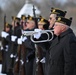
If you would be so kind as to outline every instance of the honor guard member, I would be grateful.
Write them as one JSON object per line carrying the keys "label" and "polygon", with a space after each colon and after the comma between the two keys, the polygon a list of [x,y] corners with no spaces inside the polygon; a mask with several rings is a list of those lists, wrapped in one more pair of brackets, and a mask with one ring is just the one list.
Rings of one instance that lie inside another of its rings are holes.
{"label": "honor guard member", "polygon": [[[26,42],[25,40],[25,45],[27,48],[26,61],[26,65],[25,63],[26,69],[26,75],[33,75],[33,69],[35,56],[35,47],[33,42],[31,41],[30,36],[28,36]],[[28,15],[26,24],[27,26],[27,30],[25,31],[33,31],[36,26],[35,23],[34,17],[33,17],[29,15]]]}
{"label": "honor guard member", "polygon": [[[14,41],[14,44],[15,54],[17,53],[17,48],[18,44],[17,43],[17,39],[20,38],[21,34],[20,22],[20,18],[13,16],[12,17],[12,31],[11,40],[12,44]],[[11,57],[13,53],[12,54],[13,51],[11,49],[11,53],[10,57]],[[11,48],[12,48],[12,47],[11,46]],[[14,55],[14,56],[15,56],[15,55]]]}
{"label": "honor guard member", "polygon": [[[15,60],[17,53],[17,49],[18,43],[17,45],[17,40],[21,35],[20,22],[20,18],[12,16],[12,33],[10,41],[11,42],[10,46],[11,44],[10,52],[11,50],[10,54],[10,58],[11,60],[9,65],[10,67],[9,66],[9,71],[8,75],[13,75],[13,69]],[[9,35],[8,37],[10,38]]]}
{"label": "honor guard member", "polygon": [[[33,67],[35,55],[35,50],[34,43],[31,41],[30,36],[24,36],[24,41],[21,41],[25,43],[24,44],[26,52],[25,55],[26,53],[25,58],[26,56],[25,60],[26,58],[25,67],[25,71],[26,75],[33,75]],[[24,30],[27,31],[33,31],[35,27],[35,22],[33,17],[29,15],[27,18],[26,24],[27,28]],[[18,44],[19,44],[21,40],[19,38],[18,40]],[[24,62],[24,61],[23,60],[23,62]]]}
{"label": "honor guard member", "polygon": [[26,36],[23,36],[23,33],[26,29],[26,19],[27,19],[25,15],[22,15],[21,17],[20,24],[21,34],[19,38],[17,38],[17,45],[18,43],[17,51],[17,55],[15,60],[14,69],[14,75],[20,75],[24,73],[25,74],[24,70],[25,68],[25,60],[26,48],[24,47],[24,43],[23,42],[27,39]]}
{"label": "honor guard member", "polygon": [[48,30],[49,28],[49,21],[46,19],[42,17],[41,17],[38,22],[38,29],[35,29],[34,31],[39,33],[35,34],[34,33],[34,38],[37,38],[34,40],[40,40],[38,41],[42,40],[40,41],[45,40],[49,37],[45,34],[46,33],[42,34],[39,32],[42,30]]}
{"label": "honor guard member", "polygon": [[9,58],[10,50],[10,40],[9,42],[10,38],[7,37],[8,35],[11,36],[11,31],[12,33],[11,28],[12,30],[12,25],[6,22],[5,27],[5,31],[2,31],[1,33],[1,37],[5,39],[3,40],[2,41],[2,48],[1,46],[2,52],[2,73],[7,74],[8,74],[9,69],[10,57]]}
{"label": "honor guard member", "polygon": [[49,29],[53,29],[54,24],[56,20],[56,17],[59,16],[65,17],[65,16],[67,12],[57,8],[53,8],[52,6],[51,11],[49,21],[50,24]]}
{"label": "honor guard member", "polygon": [[41,17],[38,22],[38,29],[47,30],[49,29],[49,24],[48,20],[42,17]]}
{"label": "honor guard member", "polygon": [[[36,59],[36,63],[38,63],[38,66],[41,66],[38,68],[39,72],[38,70],[39,74],[44,75],[45,75],[45,61],[46,49],[48,48],[49,44],[47,42],[43,42],[41,43],[36,43],[36,44],[38,48],[38,58]],[[41,16],[38,20],[38,29],[33,30],[36,32],[39,32],[36,34],[34,34],[34,41],[39,41],[46,40],[48,38],[47,34],[44,33],[44,34],[39,33],[41,30],[48,30],[49,28],[49,21],[46,19],[42,17]],[[39,70],[40,68],[41,70],[42,71]]]}
{"label": "honor guard member", "polygon": [[76,75],[74,73],[76,66],[75,68],[76,64],[75,66],[76,54],[76,39],[75,34],[74,34],[72,29],[70,27],[72,20],[72,18],[68,19],[63,17],[56,17],[56,21],[54,27],[53,26],[54,30],[54,34],[58,36],[52,41],[51,47],[50,45],[48,56],[49,54],[49,60],[47,65],[45,66],[47,66],[46,75]]}

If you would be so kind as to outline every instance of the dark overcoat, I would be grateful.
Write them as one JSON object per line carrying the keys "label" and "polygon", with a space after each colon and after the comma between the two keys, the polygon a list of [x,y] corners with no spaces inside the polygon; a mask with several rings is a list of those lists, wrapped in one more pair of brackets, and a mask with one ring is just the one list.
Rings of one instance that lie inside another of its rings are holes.
{"label": "dark overcoat", "polygon": [[47,60],[48,59],[46,62],[46,64],[45,67],[46,65],[45,72],[46,70],[46,75],[76,75],[75,70],[76,72],[76,38],[72,30],[70,28],[64,32],[59,36],[54,39],[48,51],[47,52],[48,56]]}

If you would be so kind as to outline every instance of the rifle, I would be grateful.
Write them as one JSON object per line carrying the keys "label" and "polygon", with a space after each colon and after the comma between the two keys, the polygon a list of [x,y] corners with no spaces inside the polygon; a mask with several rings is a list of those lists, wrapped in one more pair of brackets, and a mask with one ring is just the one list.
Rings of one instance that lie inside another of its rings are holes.
{"label": "rifle", "polygon": [[[11,54],[14,56],[11,58],[11,64],[9,70],[9,74],[13,75],[13,70],[15,58],[15,56],[14,58],[15,52],[14,48],[15,44],[16,43],[12,42],[11,50]],[[16,20],[15,16],[14,18],[13,22],[14,20],[13,32],[12,34],[14,35],[15,33],[15,18]],[[10,56],[11,56],[11,55],[10,54]]]}
{"label": "rifle", "polygon": [[36,17],[35,10],[36,10],[33,4],[33,11],[34,19],[36,27],[37,29],[38,27],[37,18]]}
{"label": "rifle", "polygon": [[[4,24],[3,31],[5,31],[6,25],[6,13],[4,16]],[[2,43],[3,49],[5,47],[6,43],[6,42],[5,38],[2,38]],[[2,49],[2,57],[4,53],[4,52]]]}
{"label": "rifle", "polygon": [[[44,75],[42,64],[41,62],[40,64],[40,60],[38,63],[36,63],[36,68],[35,75]],[[42,51],[41,47],[39,47],[36,43],[35,46],[36,49],[35,54],[36,58],[40,59],[39,60],[41,59],[42,55],[42,54],[41,50]],[[36,17],[35,10],[36,10],[33,4],[33,12],[35,23],[37,29],[38,27],[37,18]]]}
{"label": "rifle", "polygon": [[43,68],[43,66],[41,62],[40,61],[42,58],[42,52],[43,52],[41,47],[37,45],[36,46],[36,50],[38,51],[36,55],[36,57],[37,57],[39,61],[35,63],[37,64],[36,71],[36,75],[44,75]]}
{"label": "rifle", "polygon": [[26,75],[25,68],[26,56],[26,48],[24,44],[24,42],[22,42],[21,49],[21,58],[20,62],[21,60],[19,67],[19,75]]}
{"label": "rifle", "polygon": [[20,75],[25,75],[26,71],[25,73],[25,64],[26,60],[25,62],[26,58],[25,60],[26,56],[25,58],[26,53],[26,49],[25,51],[26,47],[25,48],[24,43],[20,44],[22,45],[18,45],[18,52],[17,61],[15,62],[14,69],[14,74],[17,75],[17,74]]}
{"label": "rifle", "polygon": [[4,16],[4,30],[5,32],[6,24],[6,13]]}

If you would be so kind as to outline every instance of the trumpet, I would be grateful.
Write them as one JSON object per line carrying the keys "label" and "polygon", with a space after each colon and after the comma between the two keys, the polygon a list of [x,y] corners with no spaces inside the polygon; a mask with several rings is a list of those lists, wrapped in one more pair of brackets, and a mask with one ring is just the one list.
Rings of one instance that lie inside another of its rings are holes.
{"label": "trumpet", "polygon": [[[35,34],[39,33],[35,31],[24,31],[23,34],[25,36],[32,36],[30,38],[32,42],[37,43],[46,42],[51,41],[54,37],[53,30],[41,30],[40,33],[43,34],[47,34],[48,38],[46,40],[34,41],[34,37],[33,39],[34,34]],[[51,34],[51,38],[49,38],[50,36]]]}

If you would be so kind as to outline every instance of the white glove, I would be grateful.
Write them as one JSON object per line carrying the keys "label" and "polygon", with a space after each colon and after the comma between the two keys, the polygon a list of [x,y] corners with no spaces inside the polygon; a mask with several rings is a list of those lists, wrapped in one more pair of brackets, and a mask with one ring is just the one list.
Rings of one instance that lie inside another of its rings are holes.
{"label": "white glove", "polygon": [[22,34],[24,34],[24,30],[22,30]]}
{"label": "white glove", "polygon": [[15,61],[17,62],[18,60],[18,56]]}
{"label": "white glove", "polygon": [[19,60],[21,61],[21,65],[25,64],[24,63],[24,61],[23,60]]}
{"label": "white glove", "polygon": [[12,34],[11,39],[11,41],[15,42],[14,41],[16,40],[17,36],[13,36]]}
{"label": "white glove", "polygon": [[26,39],[27,41],[27,37],[26,36],[22,38],[23,43]]}
{"label": "white glove", "polygon": [[27,58],[26,62],[28,63],[29,61]]}
{"label": "white glove", "polygon": [[11,54],[10,57],[13,58],[14,56],[15,55]]}
{"label": "white glove", "polygon": [[1,35],[2,37],[6,38],[9,34],[7,32],[3,31],[2,30]]}
{"label": "white glove", "polygon": [[39,61],[38,57],[37,59],[36,57],[36,63],[40,62]]}
{"label": "white glove", "polygon": [[1,50],[3,50],[3,46],[1,46]]}
{"label": "white glove", "polygon": [[41,63],[45,63],[45,57],[43,57],[40,61]]}
{"label": "white glove", "polygon": [[34,38],[39,39],[41,35],[40,31],[42,30],[40,29],[35,29],[34,31],[38,33],[34,34]]}
{"label": "white glove", "polygon": [[18,38],[17,43],[21,45],[22,43],[22,38]]}

